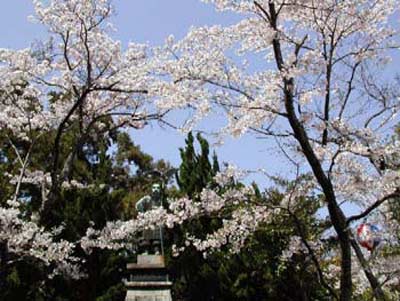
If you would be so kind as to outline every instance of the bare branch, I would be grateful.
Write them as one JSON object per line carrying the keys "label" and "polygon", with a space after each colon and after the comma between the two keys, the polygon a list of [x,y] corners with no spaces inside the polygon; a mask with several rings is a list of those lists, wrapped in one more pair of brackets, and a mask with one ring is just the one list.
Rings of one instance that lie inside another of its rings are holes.
{"label": "bare branch", "polygon": [[362,213],[355,215],[349,217],[346,222],[347,224],[348,225],[353,222],[357,220],[361,219],[367,216],[373,211],[381,205],[387,200],[395,198],[400,197],[400,189],[396,189],[395,191],[385,196],[378,200],[373,204],[363,211]]}

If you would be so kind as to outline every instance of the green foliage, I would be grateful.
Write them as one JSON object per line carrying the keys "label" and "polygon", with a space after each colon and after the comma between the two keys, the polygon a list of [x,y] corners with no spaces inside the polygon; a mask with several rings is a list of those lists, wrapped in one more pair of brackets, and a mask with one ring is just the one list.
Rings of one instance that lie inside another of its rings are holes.
{"label": "green foliage", "polygon": [[[218,267],[209,260],[205,260],[200,253],[192,249],[188,249],[178,258],[173,258],[169,252],[167,252],[167,261],[169,264],[171,274],[174,279],[173,293],[176,300],[211,300],[219,295],[220,288],[218,276]],[[180,193],[188,196],[196,202],[199,193],[206,187],[215,186],[213,178],[219,170],[219,163],[216,155],[213,156],[213,164],[209,159],[209,143],[199,134],[196,136],[200,151],[196,153],[193,134],[189,133],[186,140],[185,148],[180,148],[180,154],[182,162],[176,175],[176,178]],[[208,233],[214,229],[220,224],[220,221],[206,217],[191,221],[186,223],[180,227],[174,228],[167,236],[169,246],[174,243],[178,245],[182,244],[186,233]],[[207,290],[203,290],[206,286]]]}
{"label": "green foliage", "polygon": [[213,182],[213,178],[219,170],[218,158],[214,152],[212,164],[209,159],[209,145],[206,139],[204,139],[199,133],[196,137],[200,147],[200,153],[196,153],[193,134],[190,132],[185,140],[186,144],[185,148],[180,148],[180,154],[182,162],[179,168],[179,171],[176,176],[177,181],[180,191],[191,198],[196,198],[196,195],[201,192],[204,187],[216,185]]}

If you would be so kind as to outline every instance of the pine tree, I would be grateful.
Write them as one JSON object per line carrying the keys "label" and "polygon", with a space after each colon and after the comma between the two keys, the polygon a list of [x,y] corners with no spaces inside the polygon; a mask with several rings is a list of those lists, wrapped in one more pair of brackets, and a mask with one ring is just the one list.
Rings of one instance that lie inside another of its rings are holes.
{"label": "pine tree", "polygon": [[204,187],[215,185],[213,178],[219,170],[219,165],[217,156],[214,152],[211,164],[209,157],[209,142],[198,133],[196,137],[200,147],[200,152],[196,153],[193,134],[190,132],[185,140],[186,144],[185,148],[180,148],[180,154],[182,162],[176,175],[178,185],[181,192],[192,198],[196,198],[196,194],[200,193]]}
{"label": "pine tree", "polygon": [[[217,271],[217,267],[209,260],[205,260],[199,252],[193,249],[188,249],[178,258],[172,258],[171,253],[168,258],[170,271],[175,280],[173,289],[176,300],[213,300],[220,295],[219,281]],[[210,154],[208,141],[199,134],[197,134],[196,139],[199,145],[199,152],[196,151],[195,140],[191,131],[185,140],[186,144],[185,147],[180,149],[180,155],[182,161],[176,174],[176,178],[179,190],[181,194],[189,196],[192,200],[196,201],[200,192],[206,187],[216,186],[213,178],[219,170],[218,156],[214,153],[211,163],[209,158]],[[208,233],[215,227],[214,224],[221,222],[210,218],[205,217],[184,224],[182,227],[173,229],[169,235],[170,240],[169,243],[182,244],[186,233],[194,232],[197,233]]]}

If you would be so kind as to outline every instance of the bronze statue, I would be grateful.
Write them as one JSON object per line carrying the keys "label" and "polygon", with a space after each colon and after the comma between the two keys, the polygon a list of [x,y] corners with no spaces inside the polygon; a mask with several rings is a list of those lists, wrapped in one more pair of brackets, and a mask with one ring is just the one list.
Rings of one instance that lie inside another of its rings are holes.
{"label": "bronze statue", "polygon": [[[148,229],[143,231],[139,240],[139,253],[146,254],[154,254],[159,255],[163,253],[162,228],[161,227],[154,229]],[[145,196],[138,201],[135,206],[137,212],[143,213],[145,212],[162,206],[161,193],[161,188],[159,184],[153,184],[152,189],[151,195]]]}

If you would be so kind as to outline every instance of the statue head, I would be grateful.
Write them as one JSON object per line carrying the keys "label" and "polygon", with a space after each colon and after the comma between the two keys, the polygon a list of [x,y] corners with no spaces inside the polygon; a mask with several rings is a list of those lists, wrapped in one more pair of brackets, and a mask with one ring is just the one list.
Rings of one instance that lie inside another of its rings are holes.
{"label": "statue head", "polygon": [[153,184],[152,187],[152,193],[160,193],[161,191],[161,189],[160,184]]}

